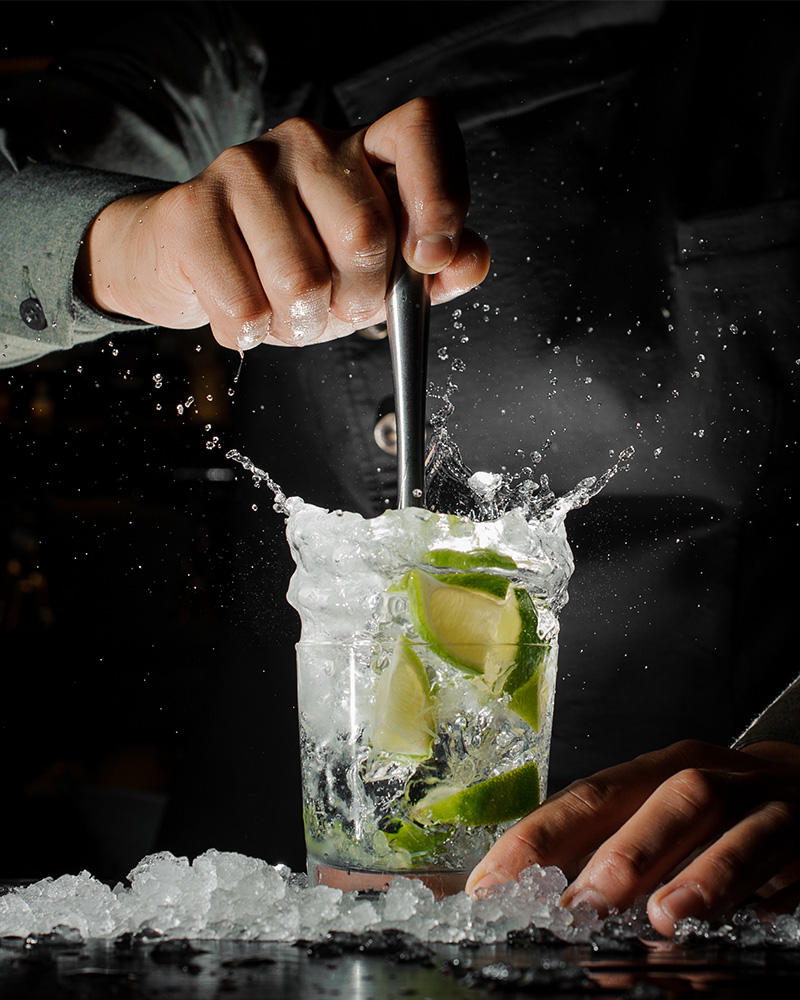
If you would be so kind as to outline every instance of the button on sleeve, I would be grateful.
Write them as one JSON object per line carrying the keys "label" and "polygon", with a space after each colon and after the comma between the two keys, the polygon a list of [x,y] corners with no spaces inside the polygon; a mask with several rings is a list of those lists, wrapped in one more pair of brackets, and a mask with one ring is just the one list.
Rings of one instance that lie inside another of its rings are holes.
{"label": "button on sleeve", "polygon": [[48,325],[44,310],[38,299],[34,298],[26,298],[20,305],[19,311],[22,319],[26,326],[33,330],[38,331],[44,330]]}

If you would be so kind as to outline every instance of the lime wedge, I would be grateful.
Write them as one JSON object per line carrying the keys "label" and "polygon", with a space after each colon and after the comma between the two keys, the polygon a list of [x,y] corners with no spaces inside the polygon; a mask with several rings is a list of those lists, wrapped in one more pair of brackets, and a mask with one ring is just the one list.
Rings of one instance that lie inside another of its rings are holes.
{"label": "lime wedge", "polygon": [[412,862],[418,863],[423,860],[431,862],[445,850],[450,837],[449,831],[426,828],[400,817],[389,817],[380,823],[381,830],[393,851],[406,853]]}
{"label": "lime wedge", "polygon": [[538,634],[538,616],[534,605],[527,591],[523,587],[514,589],[522,623],[522,627],[518,642],[517,656],[503,683],[502,692],[509,695],[509,707],[535,730],[539,729],[542,669],[549,646],[541,643]]}
{"label": "lime wedge", "polygon": [[467,787],[458,789],[440,783],[410,809],[409,814],[412,820],[423,826],[443,824],[456,824],[470,826],[496,825],[518,819],[538,806],[540,799],[540,789],[538,768],[534,760],[522,766]]}
{"label": "lime wedge", "polygon": [[454,666],[469,673],[482,676],[490,687],[515,661],[517,644],[523,631],[530,631],[523,620],[516,592],[525,588],[513,588],[507,578],[489,573],[464,573],[432,574],[419,568],[409,572],[404,579],[411,618],[420,636],[440,656]]}
{"label": "lime wedge", "polygon": [[429,551],[423,558],[423,562],[434,567],[470,571],[491,568],[511,570],[517,569],[517,565],[511,557],[496,552],[490,549],[483,548],[466,551],[461,551],[449,549],[438,549]]}
{"label": "lime wedge", "polygon": [[434,703],[430,685],[424,666],[408,642],[402,640],[397,642],[390,661],[381,673],[377,683],[372,745],[379,752],[424,759],[430,756],[436,729]]}

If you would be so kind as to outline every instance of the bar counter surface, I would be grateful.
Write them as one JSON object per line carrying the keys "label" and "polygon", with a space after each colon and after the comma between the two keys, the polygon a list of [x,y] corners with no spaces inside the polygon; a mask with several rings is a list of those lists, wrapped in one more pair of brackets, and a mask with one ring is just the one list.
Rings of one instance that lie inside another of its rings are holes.
{"label": "bar counter surface", "polygon": [[124,936],[114,940],[83,940],[78,937],[0,938],[0,997],[4,1000],[98,1000],[106,998],[201,1000],[232,997],[241,1000],[322,1000],[339,997],[348,1000],[446,1000],[484,996],[560,998],[564,1000],[599,997],[633,1000],[669,1000],[694,994],[727,1000],[796,998],[800,993],[800,948],[711,946],[704,942],[676,944],[668,941],[608,940],[581,947],[532,942],[487,946],[425,945],[401,933],[384,932],[372,941],[334,934],[320,941],[291,944],[232,941],[204,941]]}

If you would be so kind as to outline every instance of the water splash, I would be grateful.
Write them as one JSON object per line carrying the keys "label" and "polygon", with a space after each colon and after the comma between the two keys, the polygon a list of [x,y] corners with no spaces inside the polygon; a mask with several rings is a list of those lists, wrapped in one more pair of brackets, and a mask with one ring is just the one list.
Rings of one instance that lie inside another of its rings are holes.
{"label": "water splash", "polygon": [[[433,432],[425,463],[425,506],[433,512],[460,516],[476,522],[495,521],[512,510],[521,512],[528,522],[553,517],[563,518],[569,511],[585,505],[595,496],[621,471],[627,470],[635,452],[632,444],[620,451],[613,465],[600,475],[585,478],[560,497],[552,490],[546,472],[534,479],[532,467],[527,465],[515,472],[497,473],[471,470],[464,461],[459,448],[450,435],[447,424],[454,410],[451,396],[458,388],[450,380],[439,397],[442,405],[431,419]],[[304,502],[298,497],[289,497],[267,472],[259,468],[247,457],[232,448],[225,456],[239,464],[252,475],[255,486],[265,483],[275,496],[273,507],[278,513],[288,516]],[[536,451],[531,453],[532,464],[537,466],[543,457]]]}
{"label": "water splash", "polygon": [[287,497],[283,490],[270,476],[267,472],[259,468],[247,457],[242,455],[234,448],[225,453],[227,458],[238,463],[252,475],[254,486],[259,487],[263,482],[273,492],[274,496],[273,508],[277,513],[289,516],[295,508],[303,503],[301,499],[294,497]]}

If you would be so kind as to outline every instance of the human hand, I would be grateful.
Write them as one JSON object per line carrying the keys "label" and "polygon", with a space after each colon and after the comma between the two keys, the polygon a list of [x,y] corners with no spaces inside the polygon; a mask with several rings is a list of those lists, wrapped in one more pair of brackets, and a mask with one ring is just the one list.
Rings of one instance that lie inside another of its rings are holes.
{"label": "human hand", "polygon": [[[365,129],[336,133],[304,119],[292,119],[253,140],[226,150],[194,179],[162,192],[131,195],[116,201],[101,212],[87,231],[76,267],[76,288],[89,303],[104,311],[171,328],[195,328],[209,322],[216,340],[238,351],[264,341],[295,345],[334,339],[383,320],[383,304],[397,240],[409,265],[432,276],[431,299],[435,303],[449,300],[480,283],[489,269],[489,251],[479,236],[463,228],[470,196],[463,147],[457,124],[429,100],[417,99],[391,112]],[[390,165],[395,168],[401,206],[398,221],[378,175]]]}
{"label": "human hand", "polygon": [[800,900],[800,746],[783,742],[761,742],[742,752],[687,740],[579,780],[552,797],[504,833],[470,875],[466,886],[468,893],[511,880],[530,864],[557,865],[573,880],[561,899],[568,908],[586,901],[603,916],[612,908],[623,910],[642,894],[652,893],[647,904],[650,921],[662,935],[672,936],[676,921],[684,917],[715,919],[757,892],[768,912],[792,910]]}

